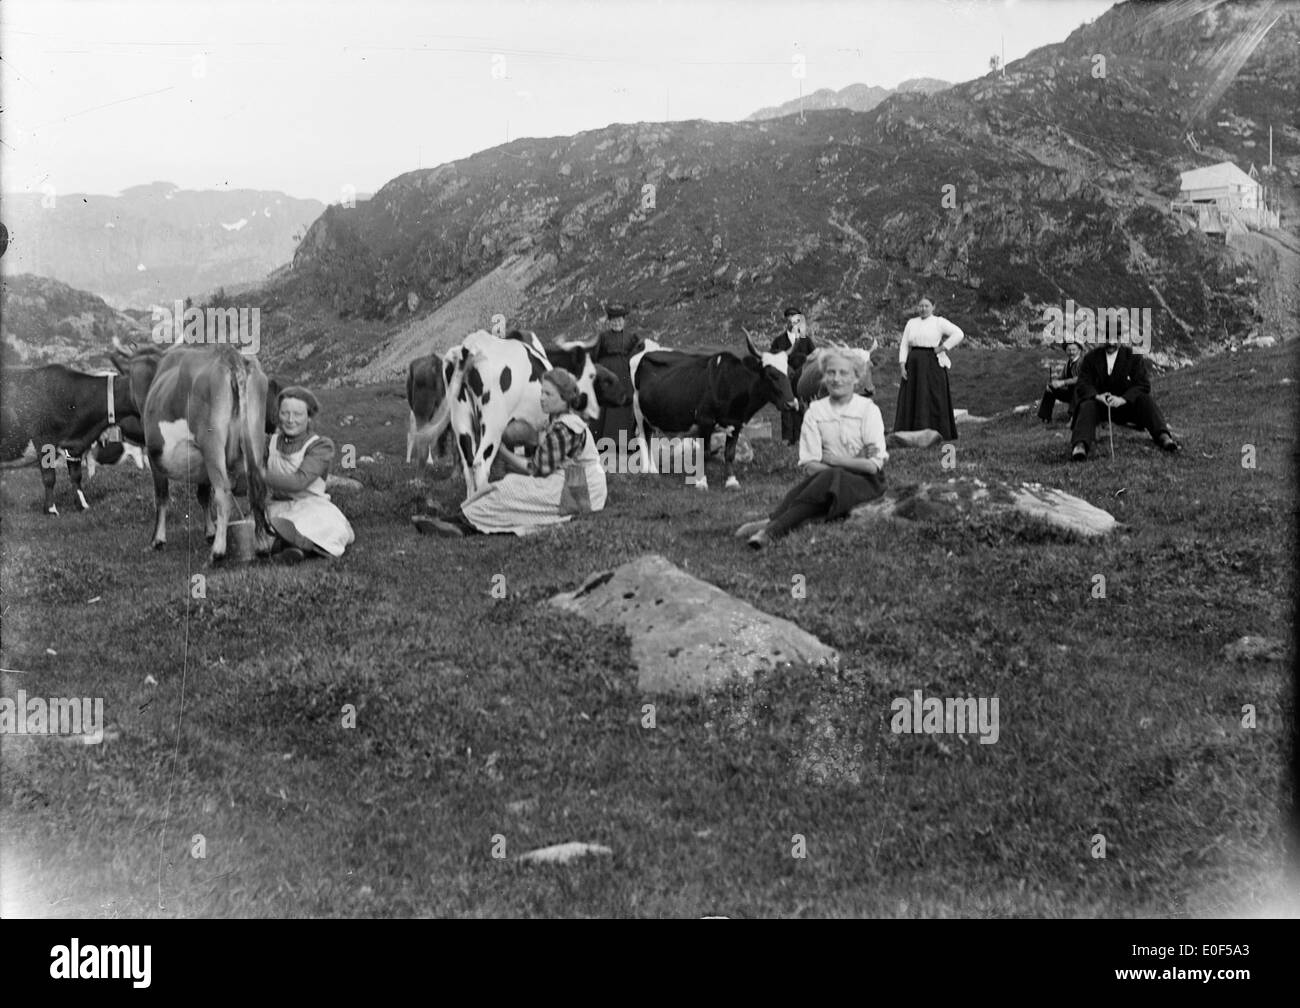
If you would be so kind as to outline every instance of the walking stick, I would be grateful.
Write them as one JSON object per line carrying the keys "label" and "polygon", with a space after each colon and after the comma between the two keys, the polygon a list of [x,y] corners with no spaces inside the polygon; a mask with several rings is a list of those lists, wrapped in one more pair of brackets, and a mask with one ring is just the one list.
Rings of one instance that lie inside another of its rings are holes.
{"label": "walking stick", "polygon": [[1111,406],[1108,398],[1107,404],[1108,428],[1108,435],[1110,450],[1110,457],[1112,461],[1114,457],[1113,436],[1113,425],[1111,419]]}

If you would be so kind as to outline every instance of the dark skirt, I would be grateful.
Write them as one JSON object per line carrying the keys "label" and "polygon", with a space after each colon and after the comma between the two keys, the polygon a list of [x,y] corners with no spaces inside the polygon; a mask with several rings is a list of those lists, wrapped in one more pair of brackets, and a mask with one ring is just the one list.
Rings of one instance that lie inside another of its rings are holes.
{"label": "dark skirt", "polygon": [[854,507],[872,501],[883,495],[886,483],[883,473],[869,474],[854,473],[837,466],[832,466],[805,478],[792,488],[770,516],[774,520],[795,505],[817,505],[819,514],[829,521],[846,517]]}
{"label": "dark skirt", "polygon": [[894,431],[916,431],[930,429],[938,431],[944,440],[954,440],[958,437],[951,400],[947,369],[940,366],[934,348],[910,348],[907,364],[907,380],[900,383],[894,427]]}
{"label": "dark skirt", "polygon": [[621,380],[629,397],[629,405],[622,407],[602,407],[601,416],[595,431],[597,438],[609,437],[616,445],[620,431],[625,431],[627,442],[631,445],[635,432],[635,414],[630,402],[632,391],[630,377],[630,360],[628,356],[620,354],[609,354],[595,362],[615,373]]}

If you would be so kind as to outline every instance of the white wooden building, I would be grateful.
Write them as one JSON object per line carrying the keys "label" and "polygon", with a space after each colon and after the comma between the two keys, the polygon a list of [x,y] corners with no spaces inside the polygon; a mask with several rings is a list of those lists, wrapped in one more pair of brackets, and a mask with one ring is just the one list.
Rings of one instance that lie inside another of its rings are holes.
{"label": "white wooden building", "polygon": [[1227,235],[1248,229],[1275,228],[1279,226],[1279,215],[1271,206],[1265,188],[1252,173],[1248,174],[1231,161],[1219,164],[1181,172],[1179,195],[1170,208],[1206,233]]}

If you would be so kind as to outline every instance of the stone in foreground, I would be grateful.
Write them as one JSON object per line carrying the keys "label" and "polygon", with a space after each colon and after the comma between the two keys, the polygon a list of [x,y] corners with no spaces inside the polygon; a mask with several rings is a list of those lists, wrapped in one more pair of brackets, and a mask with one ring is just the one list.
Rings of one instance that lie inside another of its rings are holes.
{"label": "stone in foreground", "polygon": [[358,492],[364,489],[364,485],[356,479],[330,474],[326,480],[326,490],[331,493],[338,492]]}
{"label": "stone in foreground", "polygon": [[566,864],[578,858],[590,855],[612,855],[612,849],[603,845],[573,841],[527,852],[519,857],[520,863]]}
{"label": "stone in foreground", "polygon": [[1256,660],[1269,661],[1281,660],[1285,657],[1286,647],[1283,641],[1266,637],[1247,635],[1223,647],[1223,656],[1234,661],[1252,661]]}
{"label": "stone in foreground", "polygon": [[927,448],[939,443],[943,439],[937,430],[928,429],[917,431],[894,431],[887,435],[886,444],[888,449],[903,448]]}
{"label": "stone in foreground", "polygon": [[589,578],[578,590],[553,597],[549,603],[600,624],[622,625],[631,639],[631,651],[638,673],[638,689],[650,693],[699,694],[718,687],[735,676],[751,681],[756,671],[791,662],[814,664],[835,662],[836,652],[794,624],[770,615],[677,568],[661,555],[651,554]]}
{"label": "stone in foreground", "polygon": [[854,509],[849,520],[853,522],[868,522],[887,517],[895,517],[918,521],[954,521],[968,515],[990,515],[1014,511],[1043,521],[1054,527],[1083,536],[1099,536],[1110,532],[1119,524],[1109,513],[1065,492],[1035,483],[1010,484],[988,483],[978,479],[954,478],[946,482],[924,483],[890,488],[883,497]]}

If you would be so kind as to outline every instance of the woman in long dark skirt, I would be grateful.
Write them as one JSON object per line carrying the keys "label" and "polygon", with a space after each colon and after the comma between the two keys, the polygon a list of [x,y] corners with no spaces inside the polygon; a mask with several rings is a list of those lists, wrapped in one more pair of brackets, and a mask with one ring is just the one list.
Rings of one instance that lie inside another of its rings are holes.
{"label": "woman in long dark skirt", "polygon": [[947,353],[964,339],[964,332],[951,322],[933,314],[934,303],[927,297],[922,297],[918,304],[919,316],[907,321],[900,345],[899,358],[901,377],[894,427],[895,431],[937,430],[945,442],[958,437],[951,400],[948,377],[949,359]]}
{"label": "woman in long dark skirt", "polygon": [[846,517],[854,507],[879,497],[884,491],[883,465],[888,456],[885,447],[883,418],[872,400],[854,393],[860,377],[858,360],[836,349],[825,349],[822,356],[823,380],[830,395],[811,402],[804,416],[800,440],[800,468],[806,474],[773,511],[769,520],[747,523],[736,532],[753,549],[761,549],[805,522],[816,520],[833,520]]}

